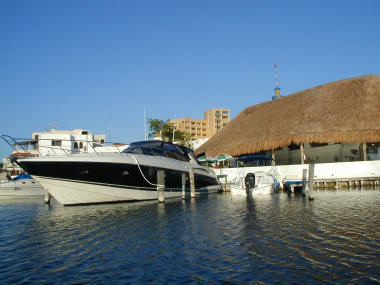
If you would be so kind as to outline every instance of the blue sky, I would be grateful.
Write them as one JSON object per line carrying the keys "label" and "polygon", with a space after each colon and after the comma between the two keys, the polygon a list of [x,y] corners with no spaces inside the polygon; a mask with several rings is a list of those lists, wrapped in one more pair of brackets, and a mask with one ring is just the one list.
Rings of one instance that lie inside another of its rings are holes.
{"label": "blue sky", "polygon": [[[0,0],[0,86],[1,110],[0,133],[20,138],[31,138],[32,132],[45,130],[54,124],[57,129],[87,128],[94,133],[105,134],[114,141],[127,143],[144,139],[144,106],[147,118],[170,119],[188,116],[201,119],[205,110],[215,107],[229,108],[233,118],[246,107],[270,100],[275,86],[274,62],[278,62],[279,80],[282,94],[286,95],[332,81],[374,73],[380,75],[380,0],[349,1],[328,0],[312,1],[258,1],[164,0],[84,1],[56,0],[12,1]],[[10,153],[11,149],[0,141],[0,158]]]}

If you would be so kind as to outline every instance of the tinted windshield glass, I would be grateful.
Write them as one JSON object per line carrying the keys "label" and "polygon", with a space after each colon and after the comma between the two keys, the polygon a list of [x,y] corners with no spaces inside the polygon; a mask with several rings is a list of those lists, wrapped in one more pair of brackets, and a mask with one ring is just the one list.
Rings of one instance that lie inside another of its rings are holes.
{"label": "tinted windshield glass", "polygon": [[127,153],[131,153],[147,155],[156,156],[161,156],[178,160],[183,161],[188,161],[190,160],[186,152],[181,148],[171,143],[159,141],[141,141],[143,142],[138,142],[130,144],[130,145],[127,149],[122,152]]}

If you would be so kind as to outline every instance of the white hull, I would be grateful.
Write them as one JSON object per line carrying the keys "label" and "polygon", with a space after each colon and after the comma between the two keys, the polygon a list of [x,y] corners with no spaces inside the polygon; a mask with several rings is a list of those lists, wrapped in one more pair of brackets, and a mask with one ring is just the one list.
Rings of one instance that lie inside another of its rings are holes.
{"label": "white hull", "polygon": [[264,185],[253,188],[247,191],[247,190],[237,185],[232,185],[230,186],[232,195],[240,196],[255,195],[264,195],[273,194],[274,192],[274,188],[272,184],[270,185]]}
{"label": "white hull", "polygon": [[[91,204],[130,201],[149,200],[158,200],[158,193],[155,187],[142,189],[122,187],[117,187],[117,185],[103,185],[64,180],[59,180],[35,176],[35,178],[47,191],[58,202],[63,205],[72,205]],[[165,189],[165,198],[171,198],[182,197],[182,191],[170,191],[170,189]],[[197,192],[199,194],[215,193],[220,191],[220,186],[212,186]]]}
{"label": "white hull", "polygon": [[8,181],[0,183],[0,196],[44,196],[46,192],[45,191],[40,184],[33,180],[29,179],[23,180],[25,179],[21,179],[17,181]]}

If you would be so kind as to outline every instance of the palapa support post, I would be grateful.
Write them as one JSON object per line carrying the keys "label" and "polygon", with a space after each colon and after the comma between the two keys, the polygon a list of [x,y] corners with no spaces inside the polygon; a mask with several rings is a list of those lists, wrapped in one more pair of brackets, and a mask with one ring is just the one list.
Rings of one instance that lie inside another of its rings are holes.
{"label": "palapa support post", "polygon": [[308,190],[306,178],[307,176],[307,171],[308,171],[307,169],[303,169],[302,178],[302,194],[305,196],[307,194]]}
{"label": "palapa support post", "polygon": [[182,173],[182,199],[185,199],[185,195],[186,183],[186,173]]}
{"label": "palapa support post", "polygon": [[363,159],[363,161],[367,161],[367,151],[366,147],[367,149],[367,145],[368,144],[364,143],[362,145]]}
{"label": "palapa support post", "polygon": [[275,166],[276,164],[276,160],[275,162],[276,156],[275,155],[275,151],[276,150],[272,149],[272,165]]}
{"label": "palapa support post", "polygon": [[194,172],[194,168],[192,167],[190,167],[189,172],[190,184],[190,188],[191,198],[195,198],[195,185]]}
{"label": "palapa support post", "polygon": [[157,170],[157,186],[158,198],[158,202],[163,203],[161,202],[165,202],[165,196],[164,192],[165,186],[165,171],[163,170]]}
{"label": "palapa support post", "polygon": [[314,176],[314,171],[315,165],[314,163],[310,163],[309,166],[309,173],[308,190],[307,195],[309,200],[314,200],[313,192]]}
{"label": "palapa support post", "polygon": [[304,146],[303,144],[300,144],[300,148],[301,160],[301,164],[304,164],[305,162]]}

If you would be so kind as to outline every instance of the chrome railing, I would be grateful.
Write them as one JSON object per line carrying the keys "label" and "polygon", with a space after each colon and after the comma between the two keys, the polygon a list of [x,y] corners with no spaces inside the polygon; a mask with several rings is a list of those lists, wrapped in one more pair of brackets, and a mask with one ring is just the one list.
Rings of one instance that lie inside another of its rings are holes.
{"label": "chrome railing", "polygon": [[[36,140],[31,140],[15,138],[11,136],[7,135],[0,135],[1,140],[11,147],[15,152],[19,152],[28,157],[35,156],[52,156],[65,155],[70,156],[78,154],[88,153],[92,152],[98,155],[102,155],[105,151],[101,151],[97,150],[97,147],[114,147],[117,152],[120,153],[122,152],[119,145],[112,142],[106,142],[103,144],[99,144],[99,141],[90,140],[70,139],[44,139],[40,138]],[[75,143],[77,142],[78,148],[69,147],[68,145],[52,145],[50,146],[37,144],[41,141],[53,141],[58,140],[62,142],[70,142],[71,147]],[[79,148],[81,142],[85,147]],[[30,145],[33,145],[33,148],[29,148]],[[88,151],[89,147],[92,151]],[[32,152],[36,152],[35,154]]]}

